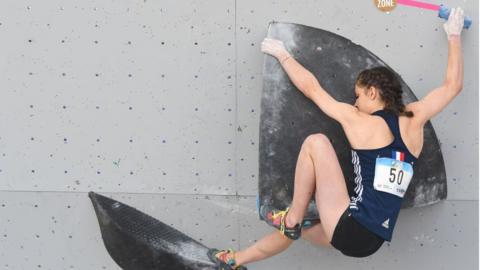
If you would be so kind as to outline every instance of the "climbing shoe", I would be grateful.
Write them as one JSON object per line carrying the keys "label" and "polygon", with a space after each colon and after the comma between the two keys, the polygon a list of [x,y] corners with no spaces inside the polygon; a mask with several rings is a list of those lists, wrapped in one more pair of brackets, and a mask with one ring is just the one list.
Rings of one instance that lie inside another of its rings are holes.
{"label": "climbing shoe", "polygon": [[216,263],[217,267],[218,270],[247,270],[247,268],[241,265],[237,265],[235,259],[235,253],[232,249],[224,250],[210,249],[207,254],[210,260]]}
{"label": "climbing shoe", "polygon": [[293,240],[296,240],[300,238],[301,234],[302,224],[296,224],[293,228],[286,227],[285,221],[289,208],[285,210],[278,210],[271,207],[267,205],[262,205],[260,209],[260,214],[262,217],[269,225],[274,227],[279,230],[281,234]]}

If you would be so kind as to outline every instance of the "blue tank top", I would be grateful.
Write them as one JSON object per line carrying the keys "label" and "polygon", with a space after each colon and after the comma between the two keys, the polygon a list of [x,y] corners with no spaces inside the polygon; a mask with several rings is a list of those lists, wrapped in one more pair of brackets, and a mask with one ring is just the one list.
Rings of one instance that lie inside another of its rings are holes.
{"label": "blue tank top", "polygon": [[413,174],[413,166],[417,158],[411,154],[402,140],[399,127],[398,116],[386,110],[380,110],[371,114],[383,117],[395,137],[392,143],[382,148],[361,150],[352,149],[351,151],[355,177],[355,196],[351,196],[351,200],[349,209],[354,219],[371,231],[390,242],[404,195],[407,189]]}

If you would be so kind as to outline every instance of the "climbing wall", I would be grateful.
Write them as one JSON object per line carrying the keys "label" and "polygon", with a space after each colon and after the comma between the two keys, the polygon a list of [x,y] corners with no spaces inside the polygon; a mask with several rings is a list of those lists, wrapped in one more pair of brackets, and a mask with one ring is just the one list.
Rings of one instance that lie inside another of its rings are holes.
{"label": "climbing wall", "polygon": [[[250,0],[174,1],[43,1],[4,0],[0,2],[0,269],[120,269],[110,257],[103,245],[96,217],[87,193],[94,191],[126,203],[182,231],[208,246],[245,248],[272,230],[259,219],[255,207],[258,178],[258,153],[263,54],[259,49],[270,21],[294,22],[324,29],[345,37],[373,52],[399,73],[419,99],[443,82],[447,63],[447,43],[441,20],[432,11],[400,6],[388,14],[380,12],[371,1],[254,1]],[[249,269],[451,269],[478,269],[478,103],[478,2],[473,0],[443,2],[449,6],[462,6],[474,20],[471,29],[462,33],[465,72],[464,90],[447,108],[432,120],[444,156],[448,186],[448,200],[431,206],[402,210],[392,241],[371,257],[359,259],[345,257],[336,251],[299,241],[285,252],[273,258],[249,265]]]}

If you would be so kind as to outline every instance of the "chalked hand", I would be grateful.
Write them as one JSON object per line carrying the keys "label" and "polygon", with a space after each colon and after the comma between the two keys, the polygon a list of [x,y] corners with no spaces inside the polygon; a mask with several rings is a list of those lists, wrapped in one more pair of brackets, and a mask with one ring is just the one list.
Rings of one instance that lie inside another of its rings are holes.
{"label": "chalked hand", "polygon": [[462,30],[464,25],[464,10],[459,7],[457,8],[452,8],[447,22],[443,25],[448,37],[449,38],[456,36],[460,36]]}
{"label": "chalked hand", "polygon": [[286,50],[284,45],[282,41],[280,40],[266,38],[262,41],[261,46],[261,51],[268,54],[273,56],[280,60],[284,58],[289,55],[287,50]]}

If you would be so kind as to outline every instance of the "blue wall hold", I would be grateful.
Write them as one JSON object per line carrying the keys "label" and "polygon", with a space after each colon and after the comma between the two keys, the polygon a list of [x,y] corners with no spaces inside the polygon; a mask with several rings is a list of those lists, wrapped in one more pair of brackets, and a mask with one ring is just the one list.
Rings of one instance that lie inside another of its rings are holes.
{"label": "blue wall hold", "polygon": [[[443,19],[448,20],[448,18],[450,14],[451,8],[448,7],[442,4],[441,3],[438,16]],[[464,27],[465,29],[469,29],[472,23],[472,19],[468,16],[465,16],[464,21]]]}

